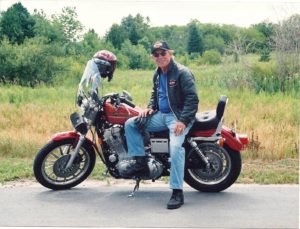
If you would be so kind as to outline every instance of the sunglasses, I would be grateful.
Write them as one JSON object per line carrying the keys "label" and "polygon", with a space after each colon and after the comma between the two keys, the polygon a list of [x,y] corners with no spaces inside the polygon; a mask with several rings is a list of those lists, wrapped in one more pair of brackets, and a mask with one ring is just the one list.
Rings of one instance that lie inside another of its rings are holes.
{"label": "sunglasses", "polygon": [[152,55],[157,58],[157,57],[162,56],[164,56],[168,53],[165,51],[161,51],[163,52],[154,52]]}

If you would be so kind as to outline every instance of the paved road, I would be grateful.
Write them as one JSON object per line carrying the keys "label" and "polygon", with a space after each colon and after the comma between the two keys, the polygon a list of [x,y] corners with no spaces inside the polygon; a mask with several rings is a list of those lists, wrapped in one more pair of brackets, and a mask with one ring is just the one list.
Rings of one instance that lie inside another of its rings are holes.
{"label": "paved road", "polygon": [[299,186],[293,185],[272,185],[268,186],[252,185],[234,185],[224,192],[211,194],[198,192],[188,187],[185,188],[185,204],[182,208],[175,210],[167,210],[165,207],[170,195],[167,185],[141,184],[140,189],[134,198],[127,198],[133,187],[129,185],[108,185],[101,183],[91,183],[87,181],[76,188],[65,191],[54,191],[48,190],[38,185],[7,187],[0,187],[0,227],[25,226],[42,226],[95,227],[146,227],[151,228],[155,227],[174,228],[298,228],[299,218]]}

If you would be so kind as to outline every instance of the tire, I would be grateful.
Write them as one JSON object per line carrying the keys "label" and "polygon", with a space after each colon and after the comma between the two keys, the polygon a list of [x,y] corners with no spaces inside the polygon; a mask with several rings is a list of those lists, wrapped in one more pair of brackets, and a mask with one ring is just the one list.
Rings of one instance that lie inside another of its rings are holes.
{"label": "tire", "polygon": [[185,177],[185,182],[195,189],[199,191],[206,192],[219,192],[224,190],[232,185],[237,179],[241,172],[242,164],[240,152],[235,151],[226,146],[222,148],[215,144],[211,143],[202,143],[198,145],[199,149],[204,153],[211,163],[211,167],[207,169],[205,164],[200,157],[199,157],[194,149],[192,149],[188,152],[186,160]]}
{"label": "tire", "polygon": [[84,142],[79,150],[78,156],[75,159],[71,167],[67,170],[63,169],[67,162],[70,156],[70,152],[75,149],[77,141],[74,139],[65,139],[58,141],[51,141],[44,146],[38,153],[34,161],[33,169],[36,180],[42,185],[50,189],[56,190],[60,190],[69,189],[79,184],[87,178],[90,174],[94,168],[96,159],[95,152],[92,146],[87,143],[87,141]]}

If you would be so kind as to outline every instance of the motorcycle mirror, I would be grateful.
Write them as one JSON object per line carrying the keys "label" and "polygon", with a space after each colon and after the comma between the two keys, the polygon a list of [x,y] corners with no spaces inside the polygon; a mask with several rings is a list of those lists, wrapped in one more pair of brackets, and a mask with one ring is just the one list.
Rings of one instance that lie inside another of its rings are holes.
{"label": "motorcycle mirror", "polygon": [[130,101],[132,101],[133,100],[131,95],[128,91],[124,90],[123,91],[123,95],[125,98],[126,99]]}

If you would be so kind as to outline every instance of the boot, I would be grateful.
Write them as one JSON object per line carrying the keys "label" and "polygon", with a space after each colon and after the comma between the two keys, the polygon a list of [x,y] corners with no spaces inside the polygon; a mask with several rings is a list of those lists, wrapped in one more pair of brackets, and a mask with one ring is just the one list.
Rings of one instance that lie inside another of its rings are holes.
{"label": "boot", "polygon": [[167,205],[167,208],[170,209],[176,209],[180,207],[184,204],[184,201],[183,190],[179,189],[173,189],[173,192],[171,197]]}
{"label": "boot", "polygon": [[133,160],[127,161],[129,160],[123,161],[120,164],[120,170],[119,168],[120,174],[124,177],[130,178],[134,177],[147,176],[149,175],[149,168],[147,162],[148,162],[148,158],[145,156],[137,156],[133,157]]}

